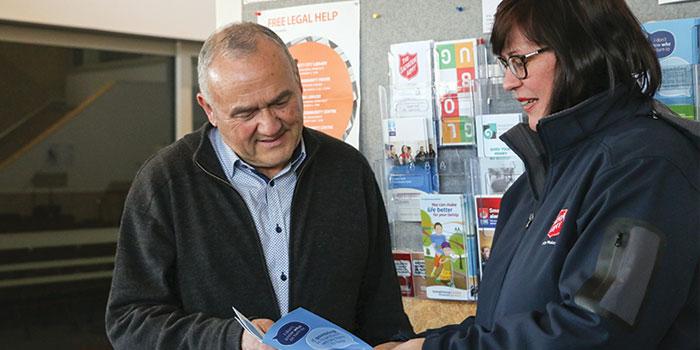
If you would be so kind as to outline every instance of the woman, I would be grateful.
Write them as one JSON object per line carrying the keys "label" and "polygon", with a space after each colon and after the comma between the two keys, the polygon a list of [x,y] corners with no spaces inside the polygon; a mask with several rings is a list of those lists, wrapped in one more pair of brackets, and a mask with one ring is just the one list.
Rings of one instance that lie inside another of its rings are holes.
{"label": "woman", "polygon": [[512,128],[502,139],[524,160],[527,170],[504,195],[490,257],[481,283],[477,315],[459,324],[428,331],[424,337],[403,344],[395,349],[643,349],[650,348],[683,349],[700,347],[698,264],[700,253],[700,128],[697,123],[682,121],[651,97],[660,85],[660,66],[639,24],[623,0],[504,0],[498,8],[490,44],[505,68],[503,86],[521,102],[529,122]]}

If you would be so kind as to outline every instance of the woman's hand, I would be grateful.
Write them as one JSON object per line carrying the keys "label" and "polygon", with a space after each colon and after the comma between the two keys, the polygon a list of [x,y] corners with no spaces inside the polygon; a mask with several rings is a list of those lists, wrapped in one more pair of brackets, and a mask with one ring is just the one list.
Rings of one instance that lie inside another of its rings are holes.
{"label": "woman's hand", "polygon": [[[425,339],[423,338],[416,338],[418,339],[413,339],[403,343],[401,343],[397,346],[392,349],[395,350],[421,350]],[[374,349],[379,349],[378,347]]]}

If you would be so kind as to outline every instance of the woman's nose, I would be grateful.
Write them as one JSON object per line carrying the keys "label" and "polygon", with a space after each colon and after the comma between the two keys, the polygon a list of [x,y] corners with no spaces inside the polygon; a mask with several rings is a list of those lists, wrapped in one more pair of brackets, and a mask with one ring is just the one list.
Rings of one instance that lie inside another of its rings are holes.
{"label": "woman's nose", "polygon": [[522,84],[521,80],[517,79],[514,74],[509,70],[511,69],[505,69],[504,72],[503,84],[503,89],[507,91],[510,91],[514,89]]}

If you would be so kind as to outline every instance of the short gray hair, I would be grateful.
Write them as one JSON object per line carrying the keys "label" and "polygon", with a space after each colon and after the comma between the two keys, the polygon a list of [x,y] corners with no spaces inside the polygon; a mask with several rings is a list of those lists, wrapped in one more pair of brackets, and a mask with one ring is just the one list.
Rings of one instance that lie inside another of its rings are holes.
{"label": "short gray hair", "polygon": [[285,44],[279,36],[267,27],[251,22],[239,22],[227,25],[217,30],[208,37],[201,48],[198,58],[198,79],[199,89],[206,99],[210,101],[207,73],[211,64],[215,57],[229,53],[248,54],[256,53],[259,38],[265,38],[271,41],[281,48],[289,62],[297,78],[299,77],[296,62]]}

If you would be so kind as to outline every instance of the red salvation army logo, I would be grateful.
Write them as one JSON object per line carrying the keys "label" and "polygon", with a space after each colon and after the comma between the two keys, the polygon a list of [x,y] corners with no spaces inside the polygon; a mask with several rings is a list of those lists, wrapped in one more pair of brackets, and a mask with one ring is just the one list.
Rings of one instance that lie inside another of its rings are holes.
{"label": "red salvation army logo", "polygon": [[565,219],[568,209],[562,209],[558,214],[547,234],[547,235],[550,239],[559,235]]}
{"label": "red salvation army logo", "polygon": [[399,71],[400,75],[407,79],[411,79],[416,76],[418,72],[418,68],[417,53],[411,54],[407,53],[403,55],[399,54],[399,63],[400,61]]}

